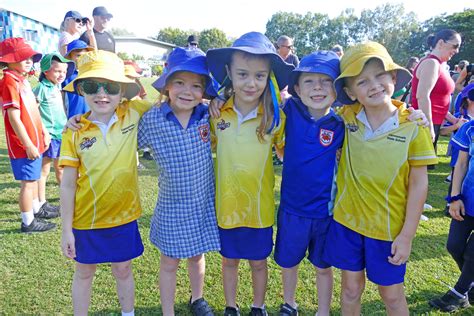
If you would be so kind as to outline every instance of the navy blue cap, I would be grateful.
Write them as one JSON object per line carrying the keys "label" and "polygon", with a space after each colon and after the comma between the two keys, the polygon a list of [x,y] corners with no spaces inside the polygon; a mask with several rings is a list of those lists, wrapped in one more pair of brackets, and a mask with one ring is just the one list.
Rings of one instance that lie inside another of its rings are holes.
{"label": "navy blue cap", "polygon": [[324,74],[330,77],[334,82],[340,74],[340,62],[339,58],[337,54],[331,51],[317,51],[308,55],[301,59],[300,63],[296,69],[294,69],[290,75],[290,78],[288,86],[288,91],[291,95],[296,96],[296,92],[293,87],[298,83],[298,79],[301,73],[315,73]]}
{"label": "navy blue cap", "polygon": [[237,51],[258,55],[266,55],[270,57],[271,61],[271,68],[274,73],[278,83],[279,88],[282,89],[288,84],[289,75],[294,68],[294,66],[285,62],[277,53],[273,44],[264,34],[257,32],[248,32],[233,42],[232,47],[213,49],[209,50],[207,54],[209,69],[212,74],[217,81],[222,84],[227,75],[226,65],[230,64],[232,54]]}
{"label": "navy blue cap", "polygon": [[205,54],[199,49],[189,49],[177,47],[169,54],[167,61],[167,65],[163,73],[152,85],[156,90],[161,91],[165,87],[168,79],[176,72],[184,71],[193,73],[207,77],[206,78],[206,94],[209,96],[214,96],[217,94],[212,87],[212,80],[209,73]]}
{"label": "navy blue cap", "polygon": [[114,17],[113,16],[112,14],[108,12],[106,8],[104,6],[100,6],[95,8],[94,7],[92,15],[95,16],[106,16],[110,18]]}
{"label": "navy blue cap", "polygon": [[65,21],[68,18],[80,19],[82,20],[84,18],[79,12],[75,11],[68,11],[65,16],[64,19]]}

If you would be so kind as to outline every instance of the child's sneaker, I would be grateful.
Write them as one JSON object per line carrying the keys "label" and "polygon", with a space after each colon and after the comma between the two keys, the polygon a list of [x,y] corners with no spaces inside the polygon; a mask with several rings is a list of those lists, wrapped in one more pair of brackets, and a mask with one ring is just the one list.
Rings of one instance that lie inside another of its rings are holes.
{"label": "child's sneaker", "polygon": [[192,315],[199,316],[214,316],[214,314],[212,310],[205,299],[204,298],[200,298],[191,303],[191,299],[190,298],[189,306],[192,313]]}
{"label": "child's sneaker", "polygon": [[224,316],[240,316],[240,312],[238,307],[232,307],[226,306],[225,310],[224,311]]}
{"label": "child's sneaker", "polygon": [[25,233],[40,232],[44,232],[52,229],[56,227],[56,224],[41,220],[42,219],[35,218],[28,226],[23,223],[21,225],[21,232]]}
{"label": "child's sneaker", "polygon": [[251,307],[251,312],[250,310],[249,316],[268,316],[268,314],[265,308],[266,307],[261,308],[253,307]]}
{"label": "child's sneaker", "polygon": [[471,305],[474,305],[474,287],[472,287],[468,292],[468,300]]}
{"label": "child's sneaker", "polygon": [[280,305],[280,307],[279,316],[298,316],[298,310],[287,303]]}
{"label": "child's sneaker", "polygon": [[60,213],[59,206],[54,206],[50,204],[46,201],[41,207],[38,212],[39,213],[34,214],[35,218],[39,218],[48,219],[55,218],[60,216]]}
{"label": "child's sneaker", "polygon": [[442,296],[438,298],[433,299],[429,301],[429,305],[440,310],[444,312],[453,312],[461,308],[465,308],[470,306],[467,295],[462,298],[457,295],[452,291],[448,289],[448,292]]}

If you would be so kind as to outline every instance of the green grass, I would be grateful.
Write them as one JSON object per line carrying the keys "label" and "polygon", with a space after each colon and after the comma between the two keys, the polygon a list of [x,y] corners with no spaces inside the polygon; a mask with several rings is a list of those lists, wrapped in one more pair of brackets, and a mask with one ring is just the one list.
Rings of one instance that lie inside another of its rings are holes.
{"label": "green grass", "polygon": [[[0,145],[0,315],[33,315],[72,314],[71,283],[74,270],[74,262],[63,257],[60,250],[60,228],[48,233],[27,235],[19,233],[20,219],[18,204],[19,184],[13,179],[6,150],[3,121],[0,125],[1,140]],[[427,305],[428,300],[445,292],[447,288],[444,283],[453,285],[459,274],[457,267],[445,249],[450,220],[443,216],[444,201],[447,185],[443,181],[449,172],[448,158],[441,157],[439,166],[430,173],[430,186],[428,202],[435,208],[426,214],[431,219],[420,224],[408,267],[405,286],[411,315],[439,315]],[[159,266],[159,252],[149,241],[149,225],[157,195],[157,175],[153,162],[142,161],[148,168],[139,172],[140,191],[144,212],[138,223],[145,246],[144,255],[134,261],[134,271],[136,282],[136,315],[161,315],[157,282]],[[120,309],[115,292],[115,286],[109,265],[104,264],[98,268],[94,282],[90,312],[95,315],[119,315]],[[314,268],[305,259],[300,268],[300,279],[297,290],[297,300],[300,306],[301,315],[313,315],[317,309]],[[205,295],[214,310],[221,312],[224,306],[219,253],[211,253],[206,256],[207,264]],[[269,279],[266,303],[271,314],[276,314],[282,301],[282,291],[280,270],[271,257],[269,263]],[[178,273],[176,300],[177,315],[189,315],[186,305],[190,295],[189,284],[184,263]],[[248,312],[252,294],[249,267],[242,261],[237,299],[244,313]],[[362,314],[367,315],[385,315],[384,308],[374,285],[368,283],[362,300]],[[336,270],[332,309],[334,315],[340,314],[339,298],[340,290],[340,273]],[[52,175],[47,187],[48,200],[54,204],[59,204],[59,189]],[[279,201],[279,189],[281,178],[281,168],[277,167],[275,199]],[[444,153],[446,149],[447,139],[442,137],[439,152]],[[472,307],[454,315],[474,315]],[[159,95],[152,89],[147,89],[151,100],[155,100]],[[149,86],[153,79],[143,79],[145,86]],[[56,224],[60,223],[60,219],[55,219]]]}

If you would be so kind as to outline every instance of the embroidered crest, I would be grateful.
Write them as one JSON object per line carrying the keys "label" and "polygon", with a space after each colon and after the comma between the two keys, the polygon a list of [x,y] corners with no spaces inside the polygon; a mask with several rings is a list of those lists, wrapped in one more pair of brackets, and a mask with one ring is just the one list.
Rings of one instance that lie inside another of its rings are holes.
{"label": "embroidered crest", "polygon": [[319,136],[320,144],[326,147],[330,145],[333,141],[334,135],[334,131],[329,130],[320,128],[320,131]]}
{"label": "embroidered crest", "polygon": [[349,123],[348,124],[347,122],[346,127],[350,132],[355,132],[359,129],[358,125]]}
{"label": "embroidered crest", "polygon": [[81,141],[80,146],[81,150],[89,149],[96,141],[96,137],[90,138],[86,137]]}
{"label": "embroidered crest", "polygon": [[204,142],[208,142],[210,139],[210,129],[208,124],[206,124],[198,127],[198,130],[202,141]]}
{"label": "embroidered crest", "polygon": [[225,129],[230,127],[230,122],[225,122],[224,119],[220,119],[222,120],[217,123],[217,129],[222,130],[222,131],[225,130]]}

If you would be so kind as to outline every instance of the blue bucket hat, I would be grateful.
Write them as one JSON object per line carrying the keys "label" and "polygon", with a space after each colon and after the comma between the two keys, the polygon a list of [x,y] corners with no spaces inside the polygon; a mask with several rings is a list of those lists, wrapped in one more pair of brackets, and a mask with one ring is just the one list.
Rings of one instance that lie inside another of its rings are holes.
{"label": "blue bucket hat", "polygon": [[226,66],[230,63],[232,54],[237,51],[258,55],[268,55],[271,59],[271,68],[274,73],[280,89],[282,89],[288,84],[289,74],[294,68],[294,66],[285,62],[277,53],[273,44],[266,36],[258,32],[250,32],[243,35],[233,42],[232,47],[212,49],[207,52],[207,57],[210,71],[214,77],[220,84],[224,84],[227,74]]}
{"label": "blue bucket hat", "polygon": [[87,51],[91,51],[95,49],[94,48],[90,46],[82,40],[77,39],[75,40],[74,40],[67,45],[67,51],[64,57],[69,58],[70,58],[70,53],[75,50],[79,50],[86,49]]}
{"label": "blue bucket hat", "polygon": [[470,83],[472,84],[469,84],[465,87],[463,89],[458,95],[455,101],[455,113],[459,113],[461,104],[465,98],[469,98],[470,100],[474,101],[474,83]]}
{"label": "blue bucket hat", "polygon": [[177,47],[169,55],[167,61],[167,65],[163,73],[152,85],[157,91],[162,91],[165,87],[168,79],[176,72],[184,71],[194,73],[200,75],[205,76],[206,80],[206,89],[205,93],[209,96],[216,96],[217,94],[212,84],[212,79],[209,73],[205,54],[202,50],[194,48],[192,49]]}
{"label": "blue bucket hat", "polygon": [[288,91],[292,96],[297,96],[294,86],[298,83],[299,76],[303,73],[315,73],[324,74],[330,77],[334,81],[340,74],[340,64],[338,55],[331,51],[317,51],[308,55],[301,59],[300,63],[297,68],[293,70],[290,76],[288,87]]}

